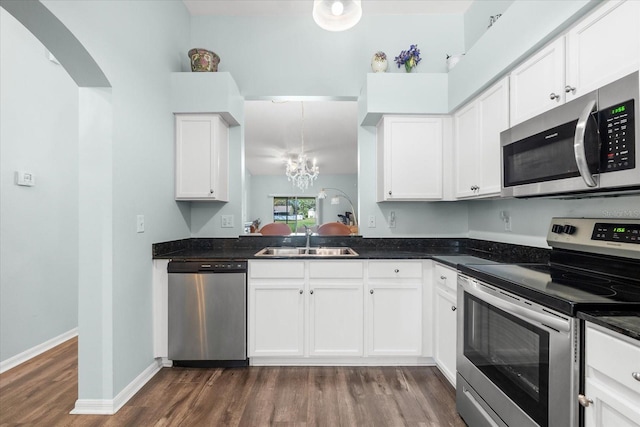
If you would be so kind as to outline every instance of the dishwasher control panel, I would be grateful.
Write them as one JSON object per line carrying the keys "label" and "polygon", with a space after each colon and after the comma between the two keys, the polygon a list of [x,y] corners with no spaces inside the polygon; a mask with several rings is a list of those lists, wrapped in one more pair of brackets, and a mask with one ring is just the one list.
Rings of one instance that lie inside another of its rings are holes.
{"label": "dishwasher control panel", "polygon": [[226,261],[171,261],[168,265],[168,273],[231,273],[236,272],[245,273],[247,270],[247,261]]}

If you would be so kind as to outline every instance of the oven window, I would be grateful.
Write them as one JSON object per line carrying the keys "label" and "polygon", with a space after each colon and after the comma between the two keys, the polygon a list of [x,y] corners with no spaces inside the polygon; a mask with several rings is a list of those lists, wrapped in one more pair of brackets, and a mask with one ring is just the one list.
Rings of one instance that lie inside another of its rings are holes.
{"label": "oven window", "polygon": [[464,297],[464,355],[470,361],[537,423],[542,426],[548,426],[549,343],[549,336],[548,332],[538,328],[465,292]]}

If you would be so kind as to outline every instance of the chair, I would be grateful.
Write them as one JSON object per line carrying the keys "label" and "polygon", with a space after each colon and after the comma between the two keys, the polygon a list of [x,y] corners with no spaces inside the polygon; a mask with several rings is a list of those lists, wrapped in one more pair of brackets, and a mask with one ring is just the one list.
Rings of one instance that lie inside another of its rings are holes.
{"label": "chair", "polygon": [[262,227],[259,231],[260,234],[265,235],[287,235],[291,234],[291,228],[287,224],[283,223],[270,223]]}
{"label": "chair", "polygon": [[331,223],[326,223],[319,226],[317,231],[318,235],[322,235],[326,236],[331,235],[350,235],[351,231],[350,227],[346,225],[339,222],[329,222]]}

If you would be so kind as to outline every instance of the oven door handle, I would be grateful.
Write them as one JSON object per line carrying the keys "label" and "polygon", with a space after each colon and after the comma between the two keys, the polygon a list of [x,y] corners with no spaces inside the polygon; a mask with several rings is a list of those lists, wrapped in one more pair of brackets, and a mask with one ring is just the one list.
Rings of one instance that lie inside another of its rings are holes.
{"label": "oven door handle", "polygon": [[590,171],[586,157],[585,142],[585,136],[588,119],[590,118],[591,114],[595,109],[596,103],[595,99],[589,102],[582,112],[578,120],[574,138],[574,154],[578,169],[579,172],[585,183],[589,187],[596,187],[597,183],[593,178]]}
{"label": "oven door handle", "polygon": [[499,308],[526,321],[535,321],[559,331],[569,332],[571,328],[568,320],[564,321],[554,316],[547,315],[531,310],[519,306],[503,300],[483,290],[477,285],[477,284],[473,283],[468,287],[464,286],[463,289],[467,292],[498,308]]}

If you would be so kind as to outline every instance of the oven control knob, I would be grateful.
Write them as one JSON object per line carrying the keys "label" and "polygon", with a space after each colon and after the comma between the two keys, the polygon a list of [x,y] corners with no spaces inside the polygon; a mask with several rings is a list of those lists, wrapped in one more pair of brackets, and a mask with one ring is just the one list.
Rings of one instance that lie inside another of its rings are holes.
{"label": "oven control knob", "polygon": [[576,227],[571,225],[564,225],[563,232],[570,235],[575,233],[576,231]]}
{"label": "oven control knob", "polygon": [[552,232],[555,233],[559,234],[563,233],[564,229],[563,225],[557,224],[553,224],[552,227]]}

